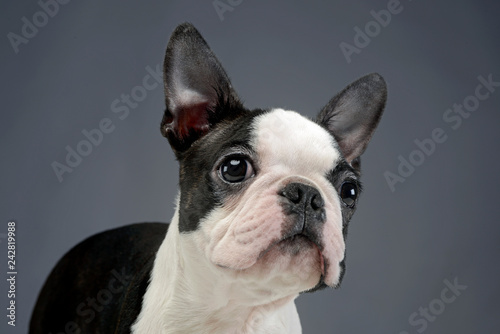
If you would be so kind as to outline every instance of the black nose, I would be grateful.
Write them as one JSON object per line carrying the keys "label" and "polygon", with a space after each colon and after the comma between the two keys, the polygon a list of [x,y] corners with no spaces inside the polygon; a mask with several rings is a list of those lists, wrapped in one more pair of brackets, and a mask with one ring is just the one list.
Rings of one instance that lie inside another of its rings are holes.
{"label": "black nose", "polygon": [[281,205],[286,216],[283,222],[283,231],[284,237],[294,236],[299,234],[306,237],[322,250],[322,232],[326,218],[325,203],[319,191],[315,187],[300,183],[291,183],[282,188],[278,193],[281,198]]}
{"label": "black nose", "polygon": [[291,211],[300,211],[306,213],[310,211],[315,212],[323,211],[324,205],[324,201],[321,195],[317,189],[313,187],[300,183],[290,183],[281,190],[279,194],[287,199],[290,203],[294,210]]}

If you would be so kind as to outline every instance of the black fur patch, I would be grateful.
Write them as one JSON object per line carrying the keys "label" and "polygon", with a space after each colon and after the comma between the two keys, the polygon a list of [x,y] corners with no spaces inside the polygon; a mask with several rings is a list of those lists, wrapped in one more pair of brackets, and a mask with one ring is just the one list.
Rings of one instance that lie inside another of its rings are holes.
{"label": "black fur patch", "polygon": [[344,240],[346,239],[348,227],[348,224],[351,218],[355,211],[360,194],[362,190],[362,186],[359,180],[359,174],[356,169],[355,169],[344,160],[342,160],[335,168],[326,175],[326,177],[337,191],[338,194],[340,194],[340,190],[343,183],[347,181],[352,182],[357,185],[358,191],[358,198],[355,203],[351,208],[343,203],[339,196],[340,203],[343,221],[343,232]]}
{"label": "black fur patch", "polygon": [[143,296],[146,291],[156,252],[164,239],[169,225],[158,223],[144,223],[126,226],[101,233],[88,238],[69,251],[58,263],[51,273],[40,293],[32,315],[29,334],[62,333],[70,332],[79,333],[130,333],[130,327],[135,321],[140,312]]}
{"label": "black fur patch", "polygon": [[226,184],[217,179],[216,171],[217,167],[217,162],[225,152],[240,148],[251,155],[250,159],[257,162],[258,158],[254,149],[251,145],[252,139],[253,121],[255,117],[264,114],[269,110],[256,109],[252,111],[244,110],[237,110],[230,114],[238,118],[230,120],[226,118],[222,120],[208,133],[201,140],[194,142],[188,150],[183,153],[180,159],[180,184],[181,194],[179,212],[179,232],[185,233],[197,230],[199,226],[200,221],[216,208],[223,205],[227,197],[241,192],[245,186],[241,184],[235,185]]}
{"label": "black fur patch", "polygon": [[[354,183],[358,186],[358,198],[362,188],[359,179],[359,174],[357,170],[350,165],[344,160],[340,161],[336,167],[327,174],[326,177],[337,191],[338,195],[343,183],[348,180]],[[342,228],[344,240],[346,240],[349,222],[356,208],[357,200],[354,206],[350,207],[344,204],[343,203],[339,196],[341,206],[343,230]],[[345,273],[346,267],[345,257],[346,251],[344,252],[344,258],[340,263],[340,274],[338,282],[335,288],[339,288]],[[319,283],[313,288],[303,292],[306,293],[311,293],[328,287],[324,282],[321,276]],[[331,265],[325,258],[325,271]]]}

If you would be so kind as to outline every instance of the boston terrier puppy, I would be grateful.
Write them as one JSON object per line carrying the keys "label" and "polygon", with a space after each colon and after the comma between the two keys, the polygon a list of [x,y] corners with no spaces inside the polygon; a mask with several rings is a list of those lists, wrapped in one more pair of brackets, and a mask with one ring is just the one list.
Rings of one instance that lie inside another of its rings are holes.
{"label": "boston terrier puppy", "polygon": [[292,111],[279,108],[248,110],[242,105],[226,73],[201,35],[191,24],[185,23],[175,29],[167,47],[164,65],[166,108],[161,124],[161,132],[168,140],[179,163],[179,190],[175,214],[170,224],[150,223],[134,224],[95,235],[79,244],[65,255],[51,273],[40,294],[31,320],[30,333],[133,333],[137,334],[176,333],[271,333],[301,333],[301,327],[294,300],[301,293],[340,285],[345,269],[345,241],[349,221],[357,206],[360,192],[360,156],[364,151],[381,117],[386,100],[386,84],[379,74],[369,74],[352,83],[330,100],[313,120]]}

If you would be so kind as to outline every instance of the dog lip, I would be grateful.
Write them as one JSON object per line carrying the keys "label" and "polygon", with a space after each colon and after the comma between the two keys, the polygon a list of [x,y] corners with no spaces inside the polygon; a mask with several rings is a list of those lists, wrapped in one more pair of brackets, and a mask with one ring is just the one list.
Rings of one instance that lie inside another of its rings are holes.
{"label": "dog lip", "polygon": [[287,235],[270,243],[270,245],[261,252],[257,260],[258,260],[268,253],[268,252],[280,243],[285,241],[290,240],[296,237],[302,235],[300,236],[306,237],[309,241],[310,239],[308,237],[300,232],[289,235]]}
{"label": "dog lip", "polygon": [[315,244],[313,245],[316,247],[320,261],[320,263],[321,275],[324,276],[325,274],[325,269],[324,258],[322,253],[318,246]]}
{"label": "dog lip", "polygon": [[305,238],[316,248],[318,256],[320,260],[320,264],[321,274],[323,277],[326,273],[325,272],[325,263],[323,254],[321,250],[321,247],[308,236],[301,231],[290,235],[287,235],[273,242],[263,251],[262,251],[257,259],[257,261],[264,256],[271,250],[279,244],[286,241],[291,240],[298,237],[302,237]]}

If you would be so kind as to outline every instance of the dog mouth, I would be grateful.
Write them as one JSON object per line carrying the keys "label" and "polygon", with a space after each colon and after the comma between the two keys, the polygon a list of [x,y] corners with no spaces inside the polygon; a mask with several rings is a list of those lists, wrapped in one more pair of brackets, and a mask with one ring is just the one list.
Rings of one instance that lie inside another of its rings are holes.
{"label": "dog mouth", "polygon": [[323,255],[320,246],[309,237],[302,233],[297,233],[290,236],[287,236],[274,242],[260,254],[258,260],[263,257],[268,253],[273,250],[275,250],[281,253],[292,257],[299,256],[300,254],[310,250],[312,248],[316,249],[316,254],[319,260],[319,264],[322,276],[326,275],[325,274],[325,263]]}

